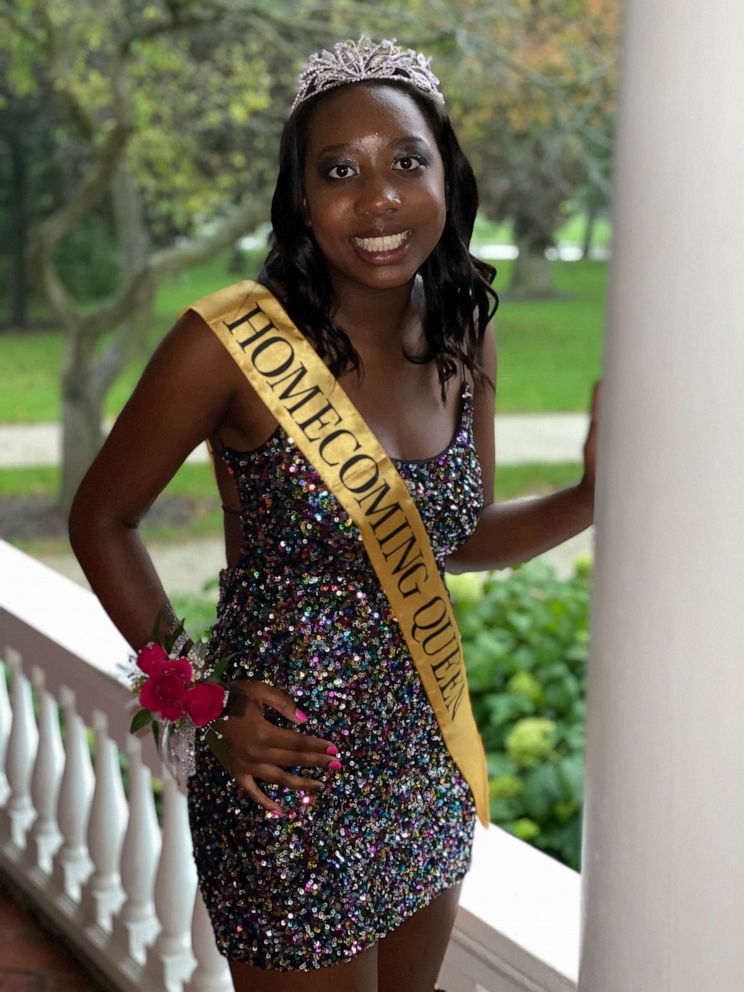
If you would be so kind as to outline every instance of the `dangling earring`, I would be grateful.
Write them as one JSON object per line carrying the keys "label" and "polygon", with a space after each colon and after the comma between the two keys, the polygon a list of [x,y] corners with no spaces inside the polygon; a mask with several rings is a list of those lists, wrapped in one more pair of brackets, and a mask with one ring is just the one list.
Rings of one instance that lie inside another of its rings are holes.
{"label": "dangling earring", "polygon": [[303,217],[305,226],[311,228],[312,226],[312,222],[309,218],[307,210],[307,202],[306,197],[303,196],[302,209],[303,207]]}

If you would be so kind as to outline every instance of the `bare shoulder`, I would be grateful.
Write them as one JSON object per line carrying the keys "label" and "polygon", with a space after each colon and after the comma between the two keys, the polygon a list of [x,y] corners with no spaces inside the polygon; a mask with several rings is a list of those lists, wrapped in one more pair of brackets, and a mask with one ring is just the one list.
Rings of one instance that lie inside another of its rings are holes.
{"label": "bare shoulder", "polygon": [[187,397],[191,410],[182,412],[182,419],[195,418],[205,437],[219,437],[220,442],[240,450],[252,449],[263,443],[277,425],[273,417],[247,381],[244,374],[230,353],[199,312],[188,308],[162,341],[143,376],[143,384],[150,383],[149,396],[152,401],[153,386],[162,388],[167,381],[171,384],[164,390],[173,402],[178,402],[178,396]]}
{"label": "bare shoulder", "polygon": [[170,477],[190,451],[211,434],[227,417],[234,397],[241,384],[240,373],[231,357],[204,320],[194,311],[189,310],[181,315],[154,352],[130,398],[118,418],[94,466],[105,465],[107,472],[115,472],[118,464],[128,464],[136,451],[141,466],[148,464],[155,484]]}
{"label": "bare shoulder", "polygon": [[230,355],[206,322],[195,310],[187,309],[178,319],[155,351],[146,371],[151,374],[167,373],[176,377],[193,376],[194,387],[204,390],[214,387],[224,394],[225,386],[234,388],[240,381],[239,371]]}

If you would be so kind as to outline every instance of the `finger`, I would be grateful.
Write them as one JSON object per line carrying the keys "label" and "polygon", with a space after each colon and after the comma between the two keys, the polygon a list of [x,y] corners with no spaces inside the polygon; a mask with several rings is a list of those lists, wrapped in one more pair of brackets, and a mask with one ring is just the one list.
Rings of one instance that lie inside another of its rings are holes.
{"label": "finger", "polygon": [[340,764],[337,755],[315,752],[304,752],[271,747],[264,751],[262,758],[280,767],[295,766],[306,768],[328,768],[331,764]]}
{"label": "finger", "polygon": [[293,775],[275,765],[266,763],[252,765],[251,774],[256,778],[291,789],[318,792],[324,788],[323,783],[314,779]]}
{"label": "finger", "polygon": [[339,749],[331,741],[300,733],[295,730],[271,726],[271,730],[266,732],[264,740],[271,746],[301,752],[336,755]]}
{"label": "finger", "polygon": [[[250,700],[249,705],[257,707],[256,712],[249,721],[244,721],[240,718],[230,717],[225,723],[225,731],[237,744],[264,750],[271,748],[294,752],[294,757],[301,755],[314,759],[313,764],[324,757],[339,755],[338,747],[327,740],[303,734],[298,730],[278,727],[265,718],[261,709],[260,703]],[[291,759],[290,764],[299,763]]]}
{"label": "finger", "polygon": [[268,811],[278,816],[284,816],[283,811],[279,805],[268,797],[258,786],[253,776],[249,774],[236,774],[235,781],[240,791]]}
{"label": "finger", "polygon": [[250,694],[252,698],[273,709],[279,713],[292,723],[299,724],[306,723],[308,719],[289,694],[278,688],[265,683],[256,683],[252,688]]}

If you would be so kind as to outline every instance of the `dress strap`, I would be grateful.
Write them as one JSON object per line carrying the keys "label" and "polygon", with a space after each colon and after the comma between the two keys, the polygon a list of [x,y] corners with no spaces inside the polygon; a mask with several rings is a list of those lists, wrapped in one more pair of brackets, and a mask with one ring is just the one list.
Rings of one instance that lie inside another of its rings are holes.
{"label": "dress strap", "polygon": [[209,453],[213,458],[217,455],[223,456],[226,449],[226,447],[222,441],[218,433],[215,432],[212,436],[206,439],[206,443]]}

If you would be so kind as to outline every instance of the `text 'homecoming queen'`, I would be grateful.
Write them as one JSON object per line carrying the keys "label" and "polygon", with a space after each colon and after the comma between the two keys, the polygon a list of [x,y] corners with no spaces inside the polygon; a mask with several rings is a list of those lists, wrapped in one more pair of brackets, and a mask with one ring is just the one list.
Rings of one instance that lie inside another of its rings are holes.
{"label": "text 'homecoming queen'", "polygon": [[[317,449],[316,465],[319,459],[338,482],[332,489],[338,496],[338,485],[360,507],[369,523],[378,551],[394,576],[398,593],[412,605],[408,612],[408,633],[426,654],[450,720],[454,720],[466,689],[466,684],[455,623],[448,599],[428,588],[431,568],[427,562],[412,520],[399,500],[390,500],[391,484],[381,476],[378,453],[369,451],[359,436],[358,426],[345,417],[317,382],[309,382],[307,366],[297,358],[294,346],[257,303],[251,310],[225,326],[258,374],[262,377],[306,440]],[[400,616],[396,618],[401,625],[406,621]]]}

